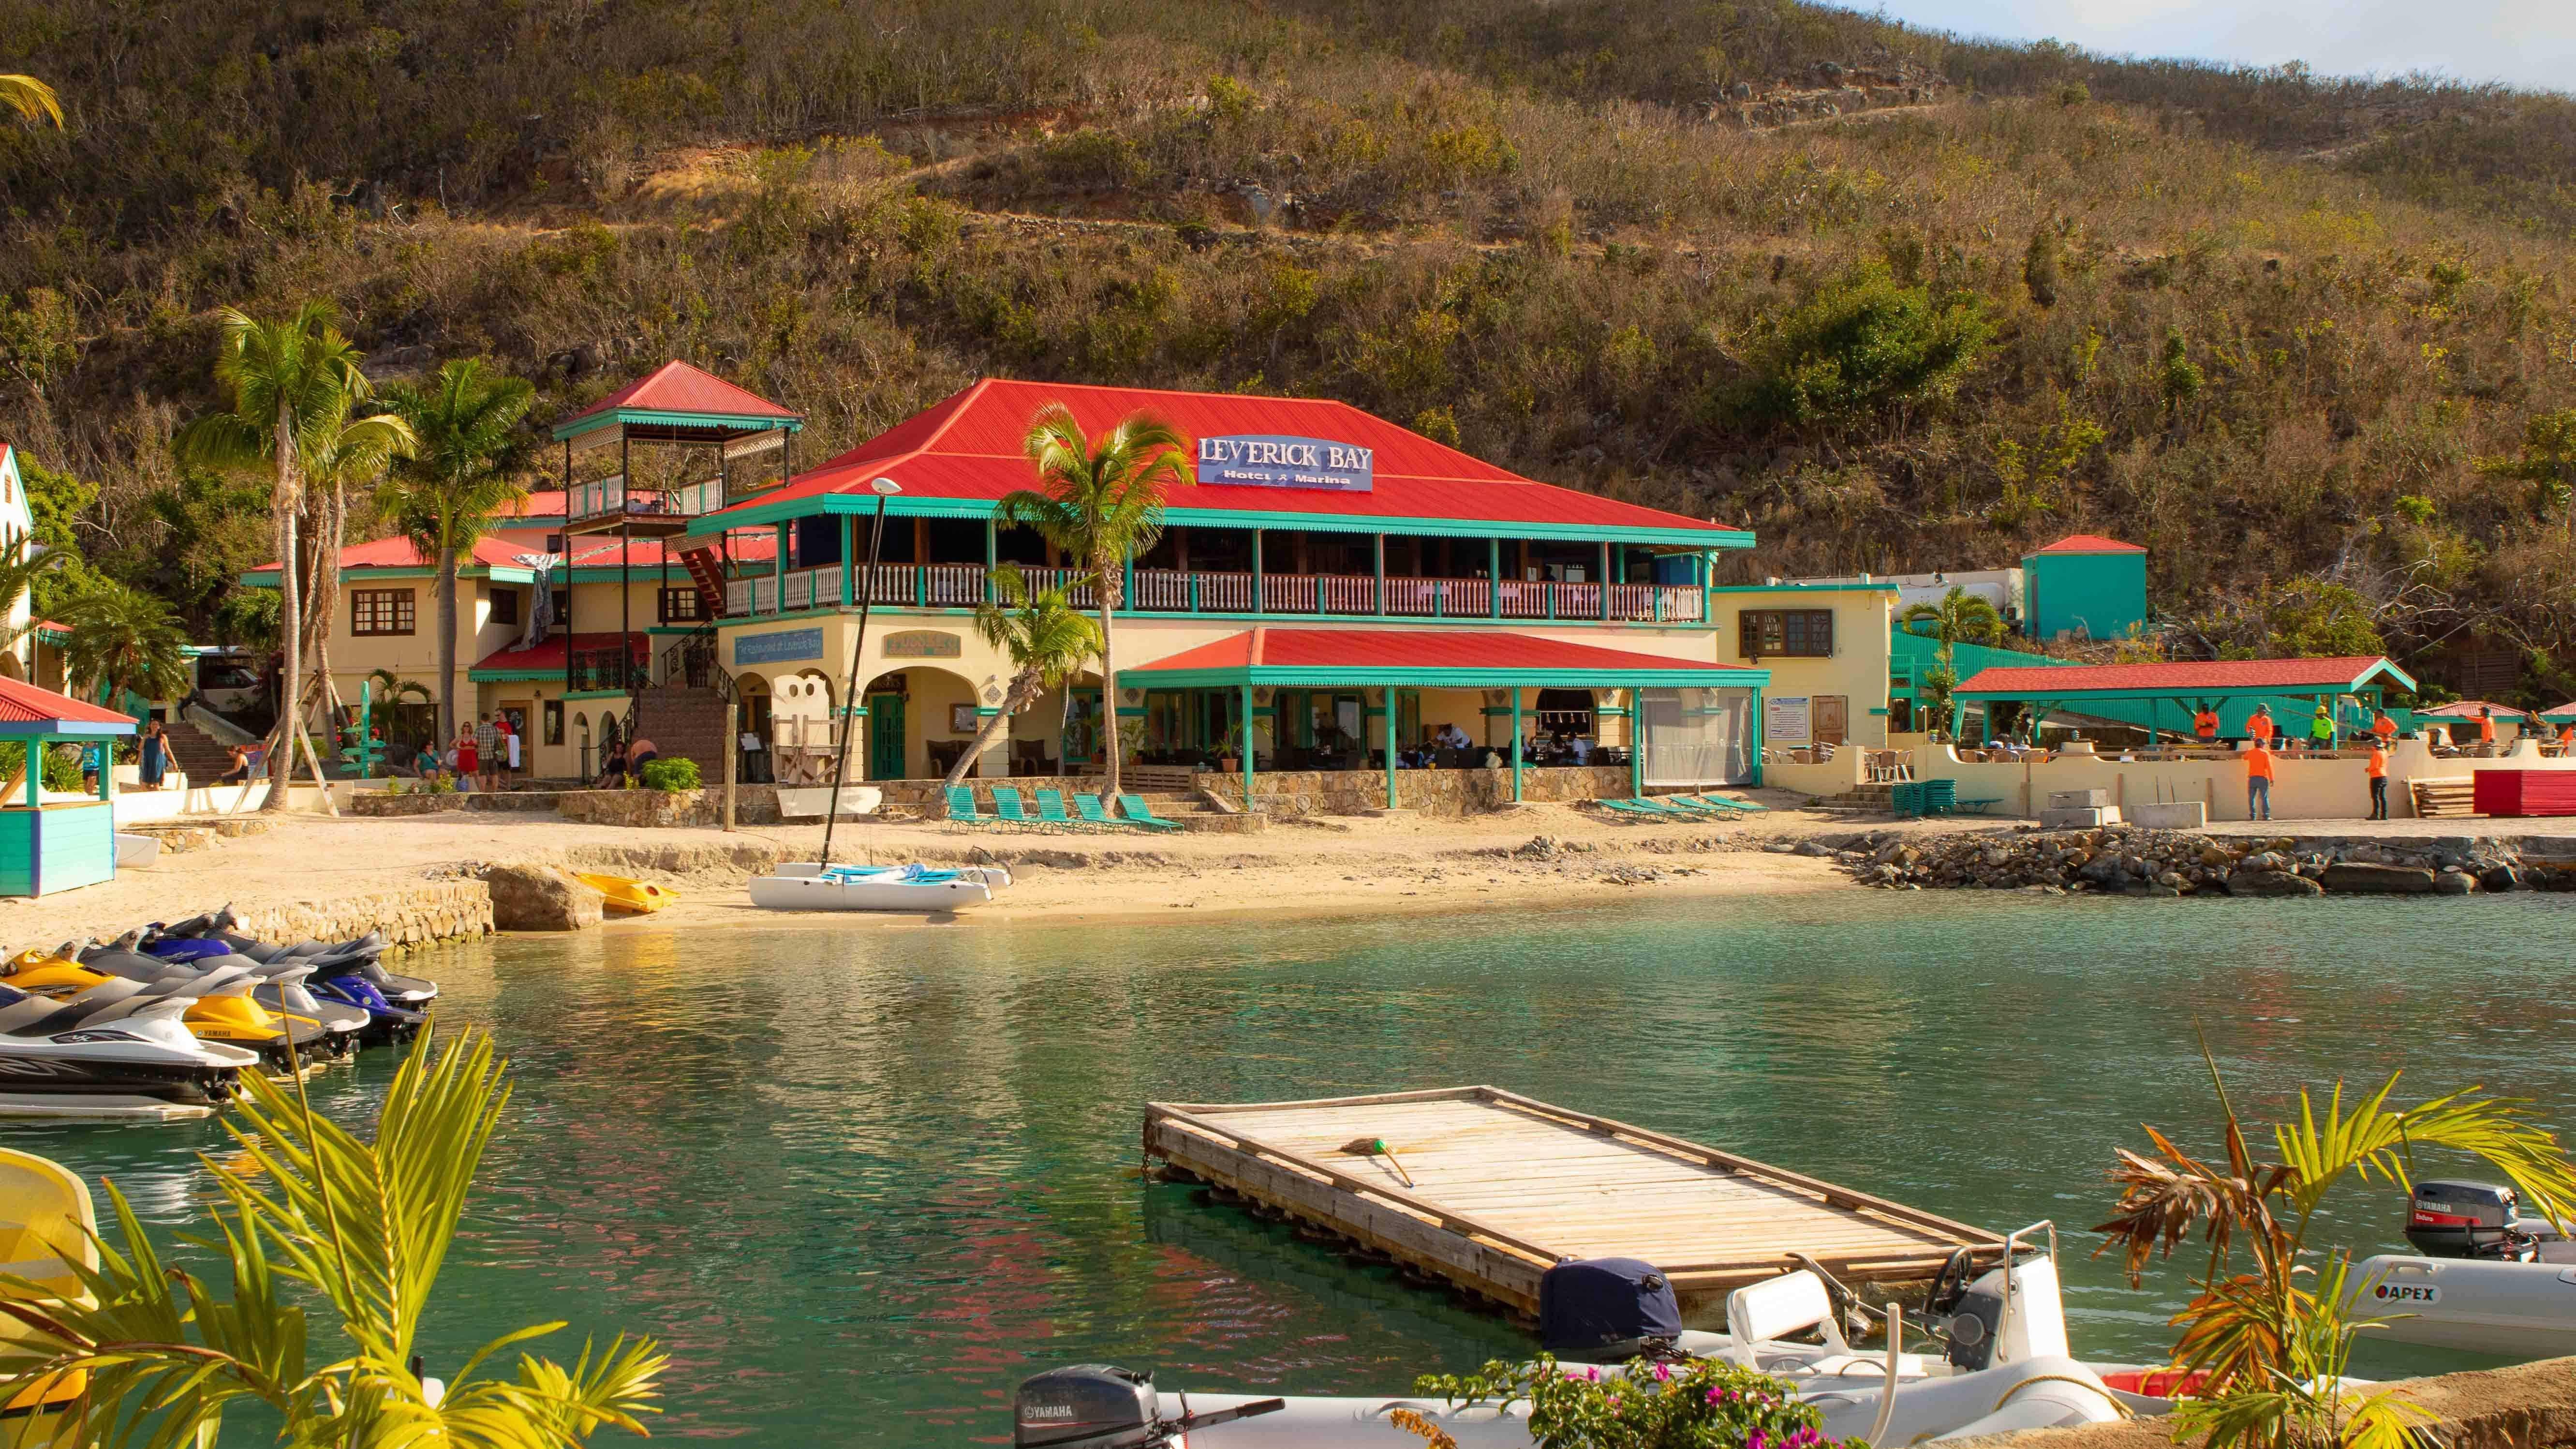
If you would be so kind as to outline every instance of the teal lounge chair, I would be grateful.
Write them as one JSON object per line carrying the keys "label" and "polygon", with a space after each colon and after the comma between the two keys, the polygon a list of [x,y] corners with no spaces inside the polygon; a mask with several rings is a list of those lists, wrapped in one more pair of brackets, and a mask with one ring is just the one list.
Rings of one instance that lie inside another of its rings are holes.
{"label": "teal lounge chair", "polygon": [[1087,830],[1091,828],[1087,823],[1075,820],[1068,814],[1062,792],[1053,788],[1038,788],[1034,792],[1039,819],[1045,824],[1070,830]]}
{"label": "teal lounge chair", "polygon": [[1690,796],[1678,797],[1727,814],[1732,814],[1763,811],[1766,807],[1704,792]]}
{"label": "teal lounge chair", "polygon": [[1081,821],[1096,828],[1113,831],[1148,829],[1143,822],[1119,819],[1108,814],[1099,795],[1078,793],[1072,797],[1075,810]]}
{"label": "teal lounge chair", "polygon": [[1028,828],[1038,828],[1045,823],[1037,817],[1029,813],[1015,787],[997,785],[992,788],[997,818],[1000,823]]}
{"label": "teal lounge chair", "polygon": [[1136,794],[1122,792],[1117,797],[1128,823],[1158,832],[1179,830],[1183,828],[1179,823],[1160,818],[1155,815],[1149,802]]}
{"label": "teal lounge chair", "polygon": [[979,828],[999,823],[997,817],[982,812],[978,807],[971,786],[946,786],[947,818],[951,822]]}

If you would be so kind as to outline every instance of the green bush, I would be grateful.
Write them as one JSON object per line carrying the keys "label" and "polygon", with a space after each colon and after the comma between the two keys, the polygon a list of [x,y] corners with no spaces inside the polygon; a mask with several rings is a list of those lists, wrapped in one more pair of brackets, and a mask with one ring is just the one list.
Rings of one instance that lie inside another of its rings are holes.
{"label": "green bush", "polygon": [[[43,784],[46,791],[79,794],[86,790],[75,745],[72,758],[67,759],[59,748],[49,748],[43,758]],[[0,743],[0,781],[17,775],[23,770],[25,746],[20,743]]]}
{"label": "green bush", "polygon": [[644,787],[668,793],[676,793],[695,790],[701,787],[700,773],[696,761],[686,758],[653,759],[642,767],[641,778]]}

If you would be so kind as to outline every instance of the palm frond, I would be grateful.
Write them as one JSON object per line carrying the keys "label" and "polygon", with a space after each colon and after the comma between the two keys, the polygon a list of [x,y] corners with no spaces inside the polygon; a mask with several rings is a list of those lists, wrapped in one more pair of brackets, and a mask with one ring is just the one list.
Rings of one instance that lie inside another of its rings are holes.
{"label": "palm frond", "polygon": [[0,106],[6,106],[31,123],[49,121],[58,129],[64,128],[65,120],[57,94],[49,85],[33,76],[7,74],[0,76]]}

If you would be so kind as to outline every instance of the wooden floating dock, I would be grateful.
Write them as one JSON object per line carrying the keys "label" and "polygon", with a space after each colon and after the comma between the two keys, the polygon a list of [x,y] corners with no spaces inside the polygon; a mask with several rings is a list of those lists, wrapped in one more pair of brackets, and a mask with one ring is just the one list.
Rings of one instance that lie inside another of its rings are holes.
{"label": "wooden floating dock", "polygon": [[[1847,1284],[1902,1286],[1928,1281],[1954,1250],[1969,1247],[1984,1267],[2001,1261],[2003,1239],[1994,1233],[1669,1135],[1530,1099],[1488,1085],[1317,1100],[1239,1104],[1148,1103],[1142,1128],[1145,1153],[1187,1173],[1447,1281],[1519,1315],[1535,1317],[1544,1269],[1570,1259],[1629,1257],[1652,1262],[1672,1280],[1689,1325],[1722,1329],[1726,1293],[1794,1267],[1790,1254],[1806,1254]],[[1383,1139],[1396,1160],[1340,1150],[1358,1138]]]}

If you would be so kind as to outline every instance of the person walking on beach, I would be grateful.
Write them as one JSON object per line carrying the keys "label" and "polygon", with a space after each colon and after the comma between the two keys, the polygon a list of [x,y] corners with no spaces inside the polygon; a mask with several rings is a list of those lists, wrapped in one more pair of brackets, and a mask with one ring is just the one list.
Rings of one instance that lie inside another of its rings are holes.
{"label": "person walking on beach", "polygon": [[2311,752],[2324,752],[2334,748],[2336,728],[2328,706],[2320,702],[2309,726]]}
{"label": "person walking on beach", "polygon": [[2247,782],[2248,818],[2266,821],[2271,819],[2270,796],[2274,775],[2274,756],[2265,737],[2256,737],[2243,753],[2248,773]]}
{"label": "person walking on beach", "polygon": [[140,789],[161,790],[169,758],[168,744],[162,723],[156,719],[148,724],[138,747],[138,772]]}
{"label": "person walking on beach", "polygon": [[2385,742],[2374,738],[2368,754],[2367,769],[2372,805],[2370,819],[2385,820],[2389,818],[2388,803],[2388,767],[2389,755]]}
{"label": "person walking on beach", "polygon": [[2257,708],[2247,725],[2249,737],[2254,744],[2268,747],[2276,731],[2276,726],[2268,704],[2261,704]]}

